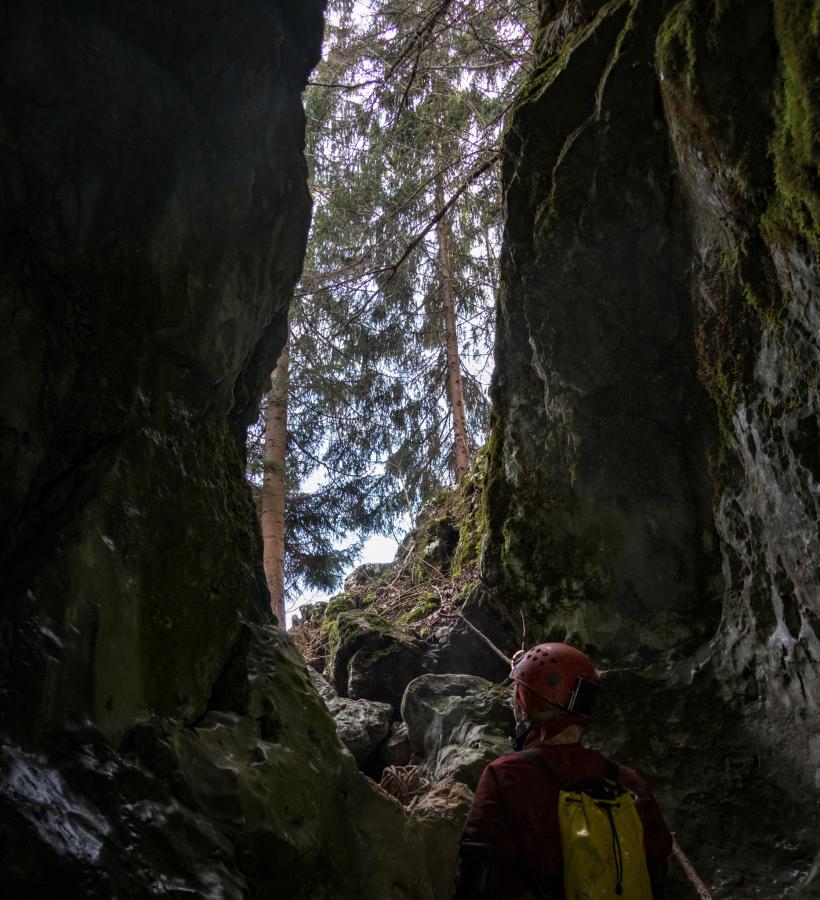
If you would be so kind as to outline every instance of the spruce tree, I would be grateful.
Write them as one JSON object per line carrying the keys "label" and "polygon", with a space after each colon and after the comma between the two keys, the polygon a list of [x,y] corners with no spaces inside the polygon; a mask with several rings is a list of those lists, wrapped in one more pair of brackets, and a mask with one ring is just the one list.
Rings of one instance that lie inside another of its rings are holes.
{"label": "spruce tree", "polygon": [[[312,584],[337,578],[345,554],[332,551],[340,533],[381,531],[466,470],[471,453],[482,440],[488,412],[483,383],[475,376],[478,354],[490,354],[495,249],[498,245],[500,210],[495,164],[502,119],[528,55],[534,3],[451,0],[373,0],[370,18],[356,17],[351,3],[332,4],[325,56],[307,93],[308,155],[315,207],[307,260],[291,318],[288,463],[290,548],[309,545],[299,530],[308,528],[327,552],[301,558],[293,574]],[[297,487],[313,477],[321,486],[301,495]]]}

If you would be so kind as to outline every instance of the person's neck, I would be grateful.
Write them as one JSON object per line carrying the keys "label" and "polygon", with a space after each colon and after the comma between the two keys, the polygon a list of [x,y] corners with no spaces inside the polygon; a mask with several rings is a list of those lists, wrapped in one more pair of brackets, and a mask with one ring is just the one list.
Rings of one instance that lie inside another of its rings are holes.
{"label": "person's neck", "polygon": [[583,728],[578,725],[571,725],[555,736],[547,741],[546,743],[550,745],[569,744],[579,743],[583,733]]}
{"label": "person's neck", "polygon": [[579,743],[583,734],[583,728],[579,725],[570,725],[559,733],[546,741],[539,739],[533,742],[531,746],[535,746],[539,745],[546,746],[572,744]]}

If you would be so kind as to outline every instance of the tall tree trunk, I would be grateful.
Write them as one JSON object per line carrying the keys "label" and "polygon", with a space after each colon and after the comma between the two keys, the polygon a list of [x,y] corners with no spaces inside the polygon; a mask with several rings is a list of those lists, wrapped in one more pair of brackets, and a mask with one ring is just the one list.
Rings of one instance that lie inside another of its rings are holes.
{"label": "tall tree trunk", "polygon": [[[447,394],[453,420],[455,471],[457,483],[468,470],[470,465],[467,434],[466,416],[456,326],[453,277],[451,264],[450,231],[447,216],[443,214],[437,224],[438,248],[438,260],[441,283],[441,299],[445,333],[447,368]],[[437,171],[435,182],[437,215],[441,215],[445,205],[444,192],[444,178],[439,165],[443,157],[441,144],[437,144]]]}
{"label": "tall tree trunk", "polygon": [[284,592],[284,535],[286,490],[285,475],[289,373],[289,338],[283,348],[271,377],[271,388],[268,399],[265,434],[264,471],[261,501],[261,524],[263,539],[263,564],[271,600],[271,608],[281,627],[286,628]]}

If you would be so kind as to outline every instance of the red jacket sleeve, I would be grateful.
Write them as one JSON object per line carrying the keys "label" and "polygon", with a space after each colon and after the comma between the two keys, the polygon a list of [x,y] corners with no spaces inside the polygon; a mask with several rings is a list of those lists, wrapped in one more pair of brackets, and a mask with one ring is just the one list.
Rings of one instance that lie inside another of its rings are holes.
{"label": "red jacket sleeve", "polygon": [[463,847],[484,849],[511,861],[515,859],[518,852],[509,816],[504,804],[497,777],[491,764],[485,768],[475,792],[472,806],[462,836],[461,843]]}
{"label": "red jacket sleeve", "polygon": [[521,852],[514,824],[503,798],[503,794],[494,768],[491,763],[485,769],[477,786],[472,805],[461,839],[460,851],[462,872],[475,865],[478,857],[485,857],[497,867],[497,892],[493,896],[493,900],[503,900],[507,898],[517,898],[524,894],[527,886],[521,875],[519,861]]}

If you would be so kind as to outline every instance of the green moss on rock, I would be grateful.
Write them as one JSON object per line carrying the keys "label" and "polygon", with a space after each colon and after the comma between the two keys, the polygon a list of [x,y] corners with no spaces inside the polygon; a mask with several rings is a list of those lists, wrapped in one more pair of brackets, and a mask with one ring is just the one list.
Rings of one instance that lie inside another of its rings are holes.
{"label": "green moss on rock", "polygon": [[332,620],[338,617],[339,613],[350,611],[358,608],[359,604],[356,598],[346,593],[342,593],[331,598],[325,610],[324,616],[326,620]]}
{"label": "green moss on rock", "polygon": [[770,144],[777,190],[773,197],[763,223],[768,236],[785,244],[795,240],[805,242],[820,254],[820,6],[789,0],[776,0],[773,4],[775,33],[780,53],[775,110],[776,128]]}
{"label": "green moss on rock", "polygon": [[409,624],[425,618],[437,610],[440,606],[440,601],[437,595],[431,594],[423,598],[411,610],[400,617],[399,622],[405,624]]}

